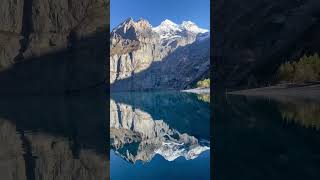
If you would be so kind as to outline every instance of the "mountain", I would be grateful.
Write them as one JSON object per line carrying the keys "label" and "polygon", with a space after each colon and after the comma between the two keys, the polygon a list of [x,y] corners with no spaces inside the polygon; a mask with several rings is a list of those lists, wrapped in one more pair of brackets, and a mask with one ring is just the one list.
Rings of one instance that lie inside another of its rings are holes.
{"label": "mountain", "polygon": [[264,86],[274,79],[274,75],[279,65],[287,61],[292,61],[297,60],[304,55],[312,55],[317,52],[320,53],[320,0],[314,0],[295,1],[287,0],[263,0],[259,1],[243,0],[245,1],[231,0],[226,1],[220,0],[216,0],[213,9],[214,13],[212,19],[214,30],[215,39],[212,45],[213,51],[213,62],[214,80],[218,87],[229,87],[233,88],[246,87],[250,79],[255,79],[258,85]]}
{"label": "mountain", "polygon": [[106,79],[106,66],[107,62],[106,51],[107,38],[109,30],[109,0],[74,0],[62,1],[48,0],[44,1],[22,0],[4,0],[0,2],[0,81],[1,87],[0,92],[3,94],[57,94],[91,88],[99,85],[104,86]]}
{"label": "mountain", "polygon": [[200,28],[194,23],[190,21],[183,21],[182,24],[179,25],[167,19],[165,20],[158,26],[151,29],[159,34],[162,41],[165,41],[169,39],[174,39],[181,38],[184,36],[186,36],[182,33],[188,32],[196,34],[199,34],[208,32],[208,30]]}
{"label": "mountain", "polygon": [[190,21],[184,21],[179,25],[167,19],[162,22],[159,26],[154,27],[146,20],[141,18],[137,22],[130,18],[112,30],[110,40],[111,53],[110,58],[110,77],[111,89],[120,91],[133,90],[160,89],[183,89],[206,74],[209,70],[209,35],[208,30],[200,28],[194,23]]}

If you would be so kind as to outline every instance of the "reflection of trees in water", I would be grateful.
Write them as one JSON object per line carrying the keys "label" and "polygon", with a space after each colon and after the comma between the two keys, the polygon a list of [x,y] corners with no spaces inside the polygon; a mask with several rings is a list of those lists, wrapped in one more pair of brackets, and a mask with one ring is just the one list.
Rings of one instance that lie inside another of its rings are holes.
{"label": "reflection of trees in water", "polygon": [[198,94],[197,97],[198,99],[204,102],[210,103],[210,94]]}
{"label": "reflection of trees in water", "polygon": [[320,104],[316,102],[305,101],[301,100],[296,100],[298,101],[292,101],[280,102],[278,106],[282,116],[283,120],[287,121],[288,123],[292,123],[299,124],[304,127],[309,128],[314,128],[318,130],[320,129]]}
{"label": "reflection of trees in water", "polygon": [[[214,142],[215,152],[224,161],[216,161],[215,166],[216,171],[215,176],[218,179],[257,179],[261,180],[278,179],[319,179],[320,166],[319,164],[320,146],[319,142],[320,138],[320,131],[309,128],[305,128],[298,124],[284,124],[283,118],[280,112],[296,112],[301,109],[310,109],[312,116],[317,120],[319,109],[314,101],[309,102],[304,100],[305,104],[297,103],[300,100],[286,99],[283,97],[264,99],[266,98],[239,96],[219,96],[214,98],[213,104],[215,120],[214,127],[214,138],[217,140]],[[301,117],[294,115],[296,123],[301,123]]]}

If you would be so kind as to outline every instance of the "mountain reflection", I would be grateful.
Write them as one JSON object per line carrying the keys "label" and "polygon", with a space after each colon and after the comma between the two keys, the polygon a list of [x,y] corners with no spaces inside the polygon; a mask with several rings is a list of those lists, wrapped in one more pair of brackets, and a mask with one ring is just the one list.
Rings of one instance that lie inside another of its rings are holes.
{"label": "mountain reflection", "polygon": [[110,128],[111,148],[121,157],[127,161],[133,163],[138,161],[147,162],[151,161],[154,156],[158,154],[168,161],[172,161],[183,156],[186,160],[195,159],[203,152],[210,149],[210,143],[209,139],[210,133],[210,115],[209,104],[198,99],[196,95],[183,93],[171,92],[151,92],[137,93],[116,93],[111,95],[110,106]]}
{"label": "mountain reflection", "polygon": [[1,98],[0,105],[0,179],[13,180],[17,179],[22,180],[59,179],[77,179],[82,180],[93,179],[101,180],[109,178],[108,167],[109,156],[106,149],[106,144],[105,140],[107,136],[106,125],[105,97],[97,96],[90,96],[84,95],[87,97],[13,97]]}

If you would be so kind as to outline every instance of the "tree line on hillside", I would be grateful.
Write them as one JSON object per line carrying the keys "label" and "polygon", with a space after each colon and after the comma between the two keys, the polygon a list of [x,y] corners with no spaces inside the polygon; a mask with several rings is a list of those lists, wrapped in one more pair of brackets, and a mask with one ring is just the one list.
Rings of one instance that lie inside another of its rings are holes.
{"label": "tree line on hillside", "polygon": [[305,55],[298,60],[299,61],[287,62],[281,65],[280,66],[277,73],[277,78],[279,82],[301,83],[305,83],[309,82],[320,81],[320,58],[319,56],[316,52],[314,55],[310,55],[310,56]]}

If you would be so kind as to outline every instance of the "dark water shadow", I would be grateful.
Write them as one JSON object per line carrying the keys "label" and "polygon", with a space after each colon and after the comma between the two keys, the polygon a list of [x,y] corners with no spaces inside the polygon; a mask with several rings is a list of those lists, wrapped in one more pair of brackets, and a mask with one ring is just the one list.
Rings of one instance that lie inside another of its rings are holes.
{"label": "dark water shadow", "polygon": [[106,96],[97,95],[100,93],[91,94],[79,94],[71,96],[33,96],[9,97],[0,99],[0,126],[1,130],[0,137],[0,164],[11,163],[7,164],[8,171],[6,171],[0,167],[0,171],[1,177],[7,177],[6,172],[15,174],[22,179],[38,179],[42,177],[52,177],[53,179],[64,177],[73,177],[79,179],[106,179],[109,175],[109,123],[107,120],[108,115],[107,111],[108,107]]}
{"label": "dark water shadow", "polygon": [[214,172],[216,179],[300,179],[304,178],[309,179],[319,179],[320,164],[320,132],[317,127],[320,121],[318,113],[319,102],[304,101],[291,99],[287,101],[279,99],[262,98],[258,98],[239,96],[215,97],[214,107],[215,123],[215,157],[214,164],[215,168]]}
{"label": "dark water shadow", "polygon": [[[106,44],[108,44],[108,28],[104,28],[100,29],[97,29],[96,33],[83,37],[77,37],[76,32],[71,32],[68,36],[68,45],[64,48],[58,48],[53,45],[51,47],[47,47],[47,53],[42,53],[41,55],[28,57],[24,59],[17,57],[15,64],[4,70],[0,71],[0,82],[1,86],[0,91],[0,96],[9,95],[36,95],[59,94],[63,94],[84,91],[88,89],[100,87],[101,89],[105,89],[105,84],[109,82],[109,78],[105,76],[109,73],[106,73],[109,68],[109,63],[106,62],[109,53],[109,49]],[[42,51],[40,48],[36,50]]]}

